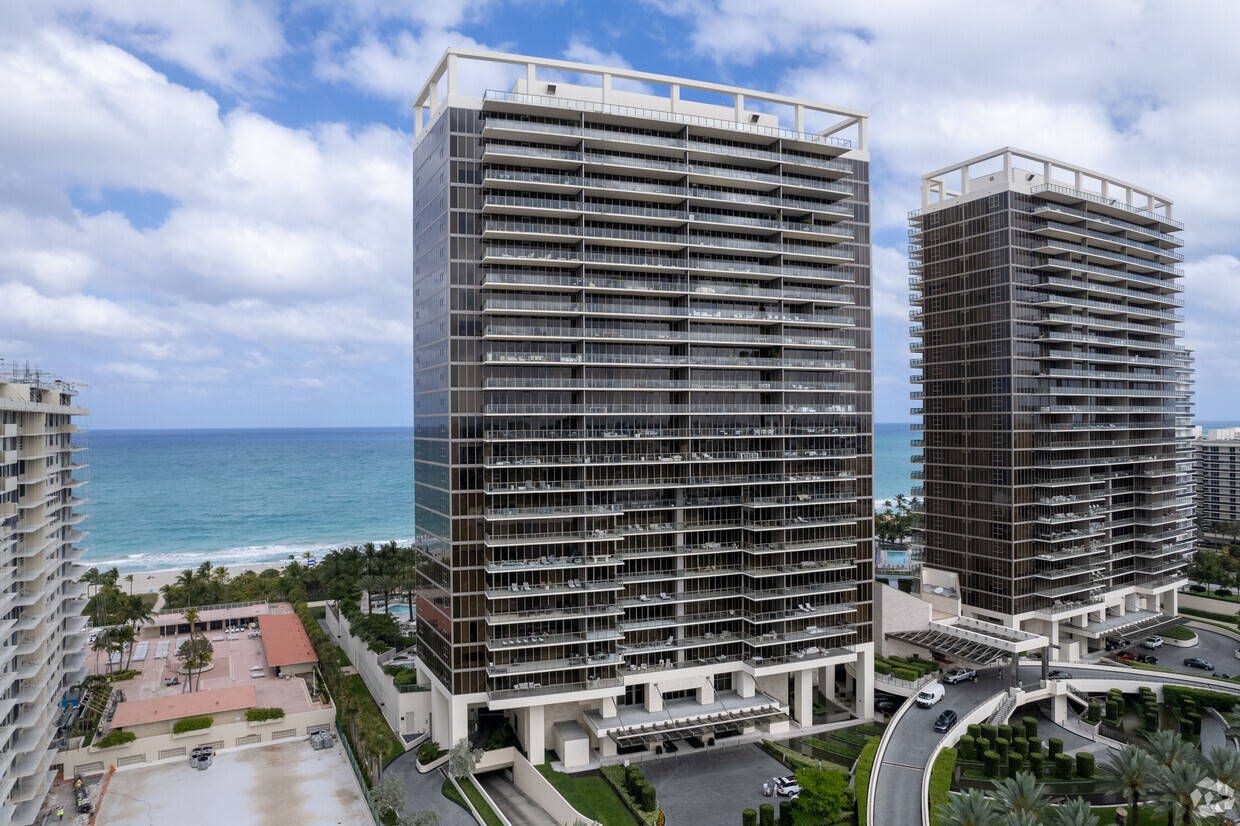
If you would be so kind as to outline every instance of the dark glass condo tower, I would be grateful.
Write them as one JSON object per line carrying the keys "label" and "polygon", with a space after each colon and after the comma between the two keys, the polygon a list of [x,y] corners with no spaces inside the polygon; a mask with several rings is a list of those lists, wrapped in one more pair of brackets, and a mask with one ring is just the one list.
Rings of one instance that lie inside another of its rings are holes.
{"label": "dark glass condo tower", "polygon": [[[413,157],[417,529],[423,545],[417,617],[419,657],[433,680],[433,737],[445,745],[472,731],[479,713],[508,713],[528,750],[540,751],[556,722],[580,725],[603,757],[643,742],[630,723],[646,712],[671,725],[706,725],[703,735],[807,721],[814,685],[829,698],[838,680],[862,698],[857,711],[868,714],[871,644],[872,429],[869,192],[864,116],[758,93],[640,73],[450,49],[417,103],[419,129]],[[456,94],[455,61],[467,58],[523,67],[514,88],[471,99]],[[858,136],[854,142],[803,127],[808,111],[829,113]],[[583,73],[602,79],[597,87],[534,79],[536,70]],[[747,96],[786,107],[791,129],[744,105]],[[666,86],[667,95],[618,90],[621,79]],[[690,90],[726,97],[727,106],[688,100]]]}

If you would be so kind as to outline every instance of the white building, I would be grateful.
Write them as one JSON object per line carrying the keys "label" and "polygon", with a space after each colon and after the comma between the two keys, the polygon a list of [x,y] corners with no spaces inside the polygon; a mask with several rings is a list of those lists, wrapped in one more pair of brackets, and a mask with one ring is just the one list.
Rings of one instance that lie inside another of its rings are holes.
{"label": "white building", "polygon": [[1196,438],[1193,443],[1195,466],[1195,491],[1197,514],[1207,534],[1218,533],[1214,529],[1215,523],[1240,522],[1240,426],[1202,431],[1196,427]]}
{"label": "white building", "polygon": [[[466,735],[481,712],[510,718],[535,764],[556,737],[588,742],[596,758],[669,740],[810,723],[815,686],[827,697],[858,679],[856,714],[870,715],[872,546],[872,426],[868,160],[865,114],[756,91],[570,62],[449,49],[414,104],[416,526],[431,541],[419,564],[418,651],[433,686],[431,736],[445,746]],[[473,98],[462,92],[463,78],[509,73],[516,79]]]}
{"label": "white building", "polygon": [[85,535],[78,527],[85,517],[74,510],[86,501],[78,494],[84,482],[73,474],[85,466],[83,448],[74,444],[75,420],[88,412],[74,403],[75,386],[28,371],[8,370],[0,374],[0,563],[3,647],[0,651],[0,712],[3,724],[0,733],[0,824],[32,824],[54,776],[49,770],[56,756],[52,743],[65,690],[85,676],[84,585],[78,583],[77,563],[84,551],[75,544]]}

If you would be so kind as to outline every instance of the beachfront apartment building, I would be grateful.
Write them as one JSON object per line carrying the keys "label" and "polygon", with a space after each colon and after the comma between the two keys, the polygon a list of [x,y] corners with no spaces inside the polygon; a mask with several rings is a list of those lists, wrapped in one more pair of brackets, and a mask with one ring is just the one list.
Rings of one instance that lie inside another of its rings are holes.
{"label": "beachfront apartment building", "polygon": [[[710,737],[810,723],[815,690],[869,717],[871,700],[872,422],[868,159],[865,114],[766,93],[621,69],[449,48],[415,102],[414,189],[415,511],[421,546],[417,614],[418,657],[432,684],[431,738],[446,746],[474,731],[480,716],[507,716],[536,764],[546,747],[588,737],[595,759],[684,737]],[[475,98],[462,95],[459,78],[484,76],[494,85]]]}
{"label": "beachfront apartment building", "polygon": [[60,702],[69,687],[85,676],[84,585],[78,583],[77,563],[85,551],[76,544],[86,535],[79,527],[85,516],[76,511],[84,503],[82,470],[86,466],[77,423],[88,411],[75,403],[76,387],[33,371],[0,368],[0,606],[0,630],[4,636],[0,654],[0,825],[33,823],[52,780]]}
{"label": "beachfront apartment building", "polygon": [[1193,440],[1195,481],[1195,498],[1198,517],[1206,534],[1220,534],[1215,527],[1218,523],[1240,523],[1240,426],[1201,431],[1198,427]]}
{"label": "beachfront apartment building", "polygon": [[921,416],[918,463],[924,503],[925,567],[954,574],[966,615],[1044,636],[1062,660],[1103,647],[1107,638],[1148,633],[1171,620],[1193,546],[1192,447],[1188,427],[1190,354],[1182,344],[1180,222],[1173,217],[1171,200],[1136,185],[1033,153],[1006,148],[928,174],[922,178],[922,207],[910,214],[910,279],[916,415]]}

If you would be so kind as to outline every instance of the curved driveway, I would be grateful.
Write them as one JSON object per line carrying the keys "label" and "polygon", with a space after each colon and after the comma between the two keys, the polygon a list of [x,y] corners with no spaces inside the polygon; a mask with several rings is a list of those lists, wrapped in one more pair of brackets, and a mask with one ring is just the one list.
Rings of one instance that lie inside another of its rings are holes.
{"label": "curved driveway", "polygon": [[[872,824],[917,824],[921,822],[921,794],[923,778],[930,756],[944,735],[933,731],[933,721],[943,710],[952,709],[962,716],[998,692],[1006,690],[1008,683],[997,680],[997,669],[980,670],[978,682],[947,686],[945,699],[930,709],[909,708],[895,726],[890,726],[885,736],[888,740],[881,765],[877,766],[871,781],[875,793],[874,805],[868,814]],[[1178,678],[1174,673],[1131,670],[1131,676],[1115,673],[1116,665],[1106,669],[1084,664],[1055,664],[1055,667],[1067,670],[1076,678],[1097,678],[1146,684],[1154,682],[1189,685],[1199,687],[1198,683]],[[1031,663],[1020,666],[1018,679],[1032,687],[1041,679],[1041,664]],[[1217,690],[1240,693],[1240,684],[1220,682]],[[1192,648],[1171,650],[1192,652]],[[1197,656],[1191,652],[1183,656]]]}

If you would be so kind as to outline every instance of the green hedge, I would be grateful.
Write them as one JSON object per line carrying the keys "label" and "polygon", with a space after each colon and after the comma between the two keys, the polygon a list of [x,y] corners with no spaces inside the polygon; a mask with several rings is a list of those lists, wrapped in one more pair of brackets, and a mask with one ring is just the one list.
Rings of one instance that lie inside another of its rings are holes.
{"label": "green hedge", "polygon": [[248,722],[259,722],[271,720],[283,719],[285,715],[284,709],[276,707],[261,707],[246,710],[246,718]]}
{"label": "green hedge", "polygon": [[986,751],[983,755],[984,773],[984,777],[993,779],[999,777],[999,772],[1000,758],[997,752],[991,751]]}
{"label": "green hedge", "polygon": [[757,811],[753,809],[746,809],[742,811],[742,826],[758,826],[758,818]]}
{"label": "green hedge", "polygon": [[932,826],[938,826],[938,819],[937,814],[940,807],[948,803],[951,781],[957,758],[957,750],[950,748],[943,748],[936,758],[931,770],[928,793],[928,799]]}
{"label": "green hedge", "polygon": [[1190,629],[1181,626],[1167,629],[1159,633],[1165,638],[1183,641],[1191,640],[1196,638],[1196,634]]}
{"label": "green hedge", "polygon": [[1031,752],[1028,757],[1029,768],[1036,779],[1042,779],[1044,775],[1044,769],[1045,757],[1039,752]]}
{"label": "green hedge", "polygon": [[1076,772],[1079,777],[1084,778],[1093,778],[1095,771],[1095,757],[1092,753],[1086,752],[1078,752],[1076,755]]}
{"label": "green hedge", "polygon": [[178,734],[207,729],[213,724],[213,718],[208,716],[203,717],[198,717],[182,719],[174,723],[173,728],[173,733]]}
{"label": "green hedge", "polygon": [[1056,778],[1062,780],[1071,780],[1074,772],[1075,762],[1070,754],[1056,753],[1054,757],[1055,773]]}
{"label": "green hedge", "polygon": [[874,665],[874,669],[877,674],[884,675],[892,675],[893,667],[890,663],[884,662],[876,658]]}
{"label": "green hedge", "polygon": [[972,761],[974,759],[976,739],[967,734],[961,736],[958,742],[958,748],[961,759]]}
{"label": "green hedge", "polygon": [[98,748],[108,748],[122,745],[130,743],[136,740],[137,736],[132,732],[118,730],[114,730],[93,744]]}
{"label": "green hedge", "polygon": [[890,675],[895,679],[911,682],[915,682],[920,676],[916,670],[908,668],[894,668]]}
{"label": "green hedge", "polygon": [[1195,708],[1213,707],[1221,711],[1231,711],[1235,706],[1238,699],[1236,695],[1208,690],[1169,685],[1165,685],[1163,694],[1165,704],[1174,711],[1178,713],[1186,700],[1193,701]]}
{"label": "green hedge", "polygon": [[881,738],[876,736],[871,738],[863,748],[857,761],[854,776],[854,785],[855,789],[859,824],[867,824],[866,810],[868,795],[868,789],[874,762]]}
{"label": "green hedge", "polygon": [[1178,612],[1183,615],[1191,616],[1214,620],[1232,625],[1237,622],[1237,613],[1226,614],[1183,607],[1179,607]]}

